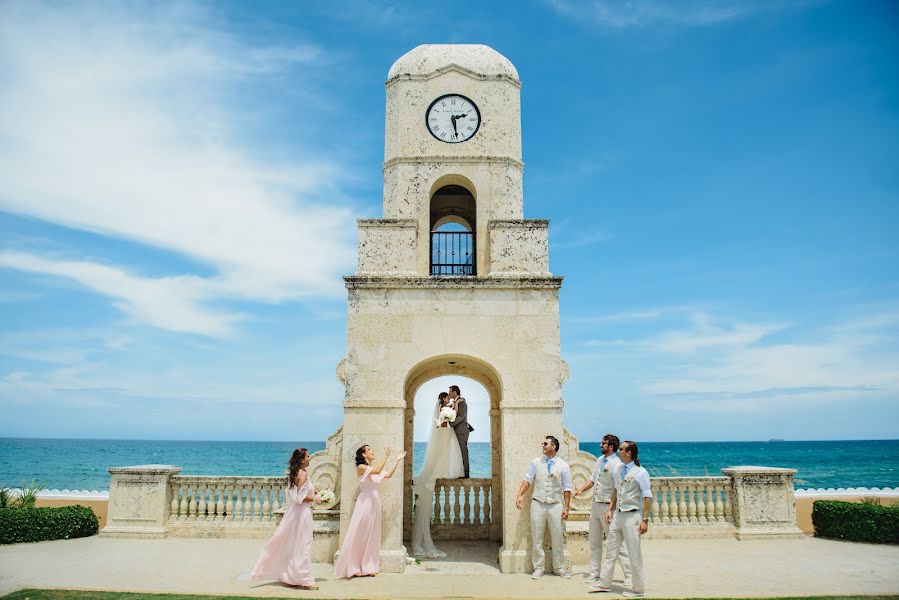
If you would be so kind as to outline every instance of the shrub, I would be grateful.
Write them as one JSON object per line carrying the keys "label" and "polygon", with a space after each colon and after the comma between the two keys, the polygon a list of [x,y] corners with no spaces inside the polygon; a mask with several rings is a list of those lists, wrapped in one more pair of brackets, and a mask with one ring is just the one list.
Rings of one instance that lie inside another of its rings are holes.
{"label": "shrub", "polygon": [[867,503],[819,500],[813,503],[812,518],[816,536],[853,541],[880,543],[899,543],[899,505],[883,506]]}
{"label": "shrub", "polygon": [[32,508],[10,508],[0,511],[0,544],[41,541],[85,537],[96,534],[99,528],[99,520],[90,508],[75,504],[76,506]]}

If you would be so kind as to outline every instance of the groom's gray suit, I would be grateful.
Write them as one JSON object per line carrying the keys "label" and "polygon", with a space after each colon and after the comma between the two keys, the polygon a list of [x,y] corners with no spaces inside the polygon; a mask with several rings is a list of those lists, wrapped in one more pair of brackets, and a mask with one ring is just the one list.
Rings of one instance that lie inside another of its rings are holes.
{"label": "groom's gray suit", "polygon": [[468,443],[469,433],[475,429],[467,422],[467,403],[463,397],[458,397],[455,402],[456,419],[450,423],[459,442],[462,458],[465,478],[470,477],[469,460]]}

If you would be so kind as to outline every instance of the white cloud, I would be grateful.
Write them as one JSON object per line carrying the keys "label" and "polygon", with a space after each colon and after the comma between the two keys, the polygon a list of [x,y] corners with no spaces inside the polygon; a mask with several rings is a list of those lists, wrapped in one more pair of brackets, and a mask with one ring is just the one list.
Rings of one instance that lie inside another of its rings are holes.
{"label": "white cloud", "polygon": [[736,414],[757,413],[801,405],[816,406],[869,399],[882,400],[899,395],[899,356],[895,349],[899,334],[899,313],[886,311],[830,326],[760,323],[711,317],[706,311],[691,314],[689,326],[660,324],[664,329],[655,334],[634,339],[592,340],[584,343],[591,351],[575,355],[574,362],[589,362],[593,371],[600,362],[637,398],[651,399],[656,407],[676,413],[729,413]]}
{"label": "white cloud", "polygon": [[[241,142],[251,119],[227,103],[240,85],[252,85],[268,76],[300,78],[319,61],[321,50],[311,45],[250,47],[214,27],[215,16],[187,3],[152,11],[155,16],[127,13],[120,5],[48,7],[33,3],[0,5],[0,164],[0,210],[174,251],[213,268],[212,278],[185,276],[148,280],[125,273],[129,269],[19,254],[16,267],[71,277],[109,296],[107,285],[116,279],[140,285],[150,298],[143,302],[129,293],[123,308],[157,326],[178,330],[192,310],[200,325],[193,329],[221,335],[227,328],[227,319],[199,303],[214,296],[276,302],[311,295],[338,295],[343,290],[339,274],[351,269],[355,228],[350,209],[340,206],[334,183],[343,176],[343,166],[309,145],[296,150],[303,162],[263,159]],[[160,315],[170,292],[177,315],[167,320]]]}
{"label": "white cloud", "polygon": [[218,281],[192,276],[167,277],[154,279],[137,277],[117,268],[90,262],[47,260],[30,254],[10,252],[0,252],[0,266],[15,269],[69,278],[103,295],[114,299],[116,306],[138,320],[160,328],[172,331],[196,333],[220,337],[230,333],[231,326],[240,316],[235,314],[217,313],[200,303],[217,295]]}

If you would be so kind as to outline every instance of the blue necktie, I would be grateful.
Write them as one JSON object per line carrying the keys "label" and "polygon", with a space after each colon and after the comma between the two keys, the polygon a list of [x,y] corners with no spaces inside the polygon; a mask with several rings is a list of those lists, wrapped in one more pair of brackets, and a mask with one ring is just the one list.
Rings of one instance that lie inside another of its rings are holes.
{"label": "blue necktie", "polygon": [[547,473],[548,475],[551,474],[551,470],[553,462],[554,459],[548,459],[547,462]]}

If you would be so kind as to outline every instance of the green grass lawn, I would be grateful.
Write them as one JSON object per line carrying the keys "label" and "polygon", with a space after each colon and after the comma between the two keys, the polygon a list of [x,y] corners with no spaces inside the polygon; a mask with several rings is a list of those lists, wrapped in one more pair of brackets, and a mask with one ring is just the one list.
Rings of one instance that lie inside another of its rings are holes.
{"label": "green grass lawn", "polygon": [[[250,600],[258,597],[242,596],[222,596],[178,594],[153,594],[64,590],[40,590],[30,589],[16,592],[0,598],[0,600],[209,600],[219,598],[226,598],[230,600]],[[778,600],[896,600],[899,596],[822,596],[818,597],[790,597],[778,598]],[[739,599],[703,599],[701,600],[737,600]]]}

